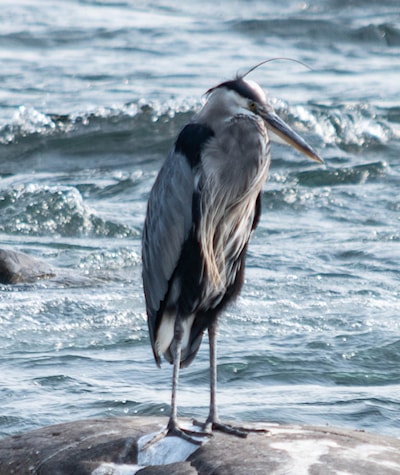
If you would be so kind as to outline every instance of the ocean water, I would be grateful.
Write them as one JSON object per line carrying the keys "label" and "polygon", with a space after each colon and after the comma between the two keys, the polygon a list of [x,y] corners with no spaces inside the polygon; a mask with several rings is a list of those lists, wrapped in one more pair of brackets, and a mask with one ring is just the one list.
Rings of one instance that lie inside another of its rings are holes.
{"label": "ocean water", "polygon": [[[309,64],[311,71],[294,62],[276,61],[263,66],[250,75],[267,91],[276,111],[317,149],[326,162],[323,166],[310,162],[288,147],[274,145],[270,178],[264,187],[262,219],[249,247],[245,285],[239,300],[219,319],[219,407],[223,419],[327,425],[363,429],[400,438],[400,8],[397,0],[236,1],[204,2],[109,0],[13,0],[0,10],[0,247],[25,252],[56,268],[56,278],[0,288],[0,437],[56,423],[85,418],[167,414],[169,409],[171,367],[165,363],[161,370],[155,366],[149,342],[141,282],[141,233],[149,190],[175,136],[200,106],[205,90],[267,58],[290,57]],[[194,363],[182,373],[179,395],[180,415],[206,417],[208,409],[208,351],[206,338]]]}

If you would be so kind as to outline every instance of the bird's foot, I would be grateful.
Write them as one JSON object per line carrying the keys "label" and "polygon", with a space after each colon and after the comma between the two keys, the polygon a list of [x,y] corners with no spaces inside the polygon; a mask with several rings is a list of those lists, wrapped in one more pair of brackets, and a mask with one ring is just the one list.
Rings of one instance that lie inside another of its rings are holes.
{"label": "bird's foot", "polygon": [[192,430],[183,428],[178,426],[177,424],[172,427],[167,429],[167,436],[174,436],[182,438],[182,439],[197,445],[202,445],[203,441],[202,438],[206,437],[208,438],[213,435],[209,432]]}
{"label": "bird's foot", "polygon": [[229,434],[234,435],[238,437],[245,438],[247,437],[249,433],[266,433],[270,432],[266,429],[252,428],[251,427],[235,426],[230,424],[222,423],[218,421],[216,422],[212,422],[211,425],[213,431],[218,431]]}
{"label": "bird's foot", "polygon": [[145,444],[141,450],[145,450],[166,437],[170,437],[173,436],[178,437],[190,443],[201,446],[204,441],[204,437],[210,437],[213,435],[209,432],[199,431],[187,429],[180,427],[177,423],[169,421],[166,429],[161,432],[157,434]]}
{"label": "bird's foot", "polygon": [[247,437],[249,433],[266,433],[270,432],[266,429],[252,428],[251,427],[235,426],[230,424],[222,423],[218,420],[214,421],[207,420],[204,424],[197,421],[193,421],[193,424],[198,426],[202,428],[206,432],[210,432],[217,431],[243,438]]}

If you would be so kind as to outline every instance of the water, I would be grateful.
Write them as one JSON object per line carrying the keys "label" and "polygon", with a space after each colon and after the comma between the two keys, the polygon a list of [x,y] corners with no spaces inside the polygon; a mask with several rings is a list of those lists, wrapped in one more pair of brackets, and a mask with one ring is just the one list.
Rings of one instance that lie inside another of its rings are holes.
{"label": "water", "polygon": [[[253,1],[191,2],[99,1],[40,1],[16,0],[0,10],[0,246],[29,253],[58,269],[54,280],[0,287],[0,435],[5,436],[56,423],[84,418],[142,414],[165,415],[169,409],[170,366],[157,370],[150,350],[141,284],[140,237],[149,190],[174,137],[199,106],[205,90],[266,58],[288,56],[308,63],[312,71],[290,62],[274,62],[251,74],[267,91],[278,112],[319,150],[327,165],[312,164],[292,149],[274,145],[272,173],[263,193],[263,216],[249,248],[245,288],[236,304],[221,319],[219,357],[219,403],[221,415],[229,419],[343,426],[400,437],[400,219],[400,103],[399,96],[400,10],[397,0],[285,2]],[[206,341],[193,365],[183,372],[179,396],[180,414],[205,418],[208,404],[208,354]]]}

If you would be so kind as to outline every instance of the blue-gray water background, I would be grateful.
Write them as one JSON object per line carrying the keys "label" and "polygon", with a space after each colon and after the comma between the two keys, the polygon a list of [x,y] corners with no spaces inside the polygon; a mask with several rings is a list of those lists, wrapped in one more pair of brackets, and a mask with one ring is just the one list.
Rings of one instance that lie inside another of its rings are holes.
{"label": "blue-gray water background", "polygon": [[[2,2],[0,17],[0,247],[24,251],[58,268],[56,279],[0,288],[0,437],[50,424],[84,418],[168,413],[171,367],[156,368],[150,351],[141,282],[140,237],[148,193],[165,156],[178,131],[199,107],[205,90],[264,59],[280,56],[292,57],[311,65],[312,72],[294,63],[278,61],[262,67],[250,76],[265,88],[278,112],[320,152],[326,165],[313,164],[288,147],[274,146],[270,178],[264,187],[262,221],[249,246],[246,281],[241,297],[221,319],[219,355],[219,403],[221,415],[228,419],[338,425],[400,437],[400,8],[398,0],[222,1],[47,0]],[[182,373],[179,401],[181,415],[206,417],[208,404],[208,355],[206,339],[194,364]]]}

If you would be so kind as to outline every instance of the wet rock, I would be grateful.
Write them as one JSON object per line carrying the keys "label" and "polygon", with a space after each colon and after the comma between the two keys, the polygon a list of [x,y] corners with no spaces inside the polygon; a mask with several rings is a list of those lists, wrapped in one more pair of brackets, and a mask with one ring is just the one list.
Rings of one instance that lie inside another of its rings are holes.
{"label": "wet rock", "polygon": [[54,270],[49,266],[41,261],[26,254],[12,250],[0,249],[0,284],[30,283],[40,279],[46,279],[55,276]]}
{"label": "wet rock", "polygon": [[[191,455],[187,456],[186,442],[176,438],[169,437],[158,442],[149,449],[154,455],[154,463],[137,448],[143,446],[142,439],[149,439],[148,434],[155,434],[165,427],[166,419],[150,417],[129,417],[79,421],[51,426],[0,440],[0,475],[24,474],[57,475],[199,475],[289,474],[298,475],[321,475],[343,473],[355,475],[392,475],[400,473],[400,440],[351,430],[326,427],[298,426],[286,426],[264,423],[256,426],[268,429],[267,433],[251,433],[246,440],[217,432],[201,446],[192,445]],[[169,463],[163,464],[160,454],[164,457]],[[184,454],[183,460],[173,460]],[[146,467],[141,463],[147,458]]]}

